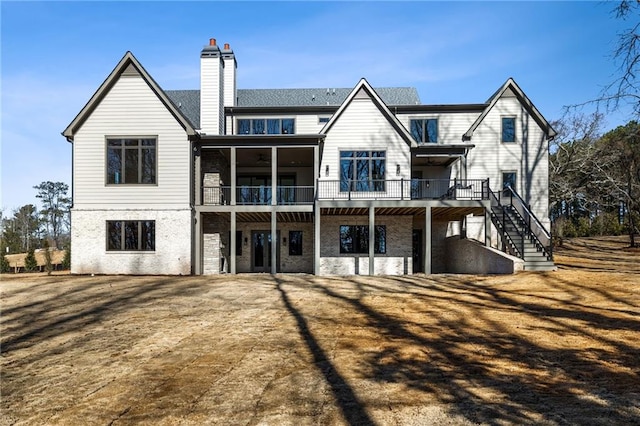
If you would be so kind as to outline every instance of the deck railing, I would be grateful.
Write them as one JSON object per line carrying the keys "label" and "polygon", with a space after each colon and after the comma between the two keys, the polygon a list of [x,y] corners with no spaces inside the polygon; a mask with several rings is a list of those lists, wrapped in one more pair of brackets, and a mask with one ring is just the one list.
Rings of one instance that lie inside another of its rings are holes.
{"label": "deck railing", "polygon": [[[272,205],[272,187],[268,186],[238,186],[236,189],[236,205]],[[277,203],[280,205],[312,204],[314,200],[314,186],[277,186]],[[211,187],[203,187],[203,205],[231,205],[231,192],[232,190],[230,186],[215,186]]]}
{"label": "deck railing", "polygon": [[[314,186],[277,186],[277,205],[288,205],[313,204],[315,195],[320,200],[417,200],[425,199],[446,200],[485,200],[489,198],[489,181],[478,179],[465,180],[453,179],[415,179],[407,180],[355,180],[351,181],[329,180],[318,180],[317,194],[314,193]],[[273,188],[269,186],[238,186],[235,193],[236,205],[272,205]],[[203,205],[230,205],[232,188],[228,186],[211,186],[203,188]]]}
{"label": "deck railing", "polygon": [[478,179],[467,180],[451,179],[415,179],[407,180],[319,180],[317,199],[322,200],[355,200],[359,199],[374,200],[384,199],[407,200],[431,199],[450,200],[483,200],[489,198],[489,181]]}

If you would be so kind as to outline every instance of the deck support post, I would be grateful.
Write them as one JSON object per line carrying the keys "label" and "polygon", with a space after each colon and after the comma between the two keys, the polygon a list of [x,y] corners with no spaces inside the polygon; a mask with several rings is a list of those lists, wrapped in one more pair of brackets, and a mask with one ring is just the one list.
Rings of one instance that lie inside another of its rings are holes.
{"label": "deck support post", "polygon": [[424,270],[425,274],[431,274],[432,272],[431,262],[432,258],[432,208],[430,205],[425,207],[425,239],[424,262]]}
{"label": "deck support post", "polygon": [[196,210],[194,217],[194,275],[202,275],[202,214]]}
{"label": "deck support post", "polygon": [[368,254],[369,258],[369,275],[372,276],[374,275],[375,267],[374,263],[375,255],[375,207],[371,206],[369,208],[369,236],[368,240],[369,248]]}
{"label": "deck support post", "polygon": [[320,209],[317,204],[314,207],[314,275],[320,275],[320,228],[321,230],[320,224],[321,220]]}
{"label": "deck support post", "polygon": [[242,243],[236,239],[237,233],[236,212],[231,210],[230,215],[230,239],[229,262],[229,274],[236,274],[236,261],[237,245]]}
{"label": "deck support post", "polygon": [[278,246],[277,225],[277,213],[273,210],[271,213],[271,274],[277,274],[277,250]]}

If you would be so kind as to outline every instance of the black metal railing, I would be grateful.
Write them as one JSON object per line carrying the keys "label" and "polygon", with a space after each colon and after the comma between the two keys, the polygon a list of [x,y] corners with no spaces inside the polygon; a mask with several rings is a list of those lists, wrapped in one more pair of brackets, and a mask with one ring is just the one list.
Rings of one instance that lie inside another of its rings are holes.
{"label": "black metal railing", "polygon": [[[272,204],[272,195],[273,191],[271,186],[238,186],[236,189],[236,205],[268,205]],[[314,186],[277,186],[277,204],[282,205],[312,204],[314,200]],[[215,186],[213,187],[203,187],[203,205],[231,205],[231,186]]]}
{"label": "black metal railing", "polygon": [[463,180],[455,179],[401,179],[399,180],[318,180],[318,190],[317,199],[322,200],[354,200],[361,199],[374,200],[385,199],[408,200],[430,199],[451,200],[478,200],[489,199],[489,181],[480,179]]}
{"label": "black metal railing", "polygon": [[[491,192],[491,217],[495,226],[500,234],[502,246],[502,251],[507,252],[524,259],[525,234],[522,227],[515,223],[504,208],[495,193]],[[511,232],[507,229],[510,224]]]}
{"label": "black metal railing", "polygon": [[526,226],[526,228],[536,246],[543,251],[550,261],[553,255],[552,248],[552,238],[550,234],[531,210],[530,208],[515,190],[508,186],[501,192],[501,204],[510,206],[520,219]]}

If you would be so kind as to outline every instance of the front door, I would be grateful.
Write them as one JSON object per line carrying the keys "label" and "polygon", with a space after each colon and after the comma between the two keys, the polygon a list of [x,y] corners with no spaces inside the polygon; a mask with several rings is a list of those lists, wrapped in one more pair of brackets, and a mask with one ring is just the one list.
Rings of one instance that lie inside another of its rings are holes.
{"label": "front door", "polygon": [[[264,272],[271,273],[271,252],[272,254],[271,245],[271,235],[270,231],[252,231],[252,272]],[[279,270],[279,238],[278,238],[276,251],[276,270]],[[277,235],[279,236],[279,231]]]}
{"label": "front door", "polygon": [[413,273],[424,272],[422,265],[423,261],[422,238],[422,229],[414,229],[412,234],[413,258]]}

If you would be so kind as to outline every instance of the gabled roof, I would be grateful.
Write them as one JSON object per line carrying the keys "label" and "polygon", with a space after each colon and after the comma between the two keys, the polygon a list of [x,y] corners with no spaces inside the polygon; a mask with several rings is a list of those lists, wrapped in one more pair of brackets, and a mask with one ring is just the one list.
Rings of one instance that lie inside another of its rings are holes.
{"label": "gabled roof", "polygon": [[417,145],[412,136],[382,100],[376,92],[370,85],[365,78],[361,78],[361,79],[350,93],[337,111],[325,125],[320,132],[322,134],[326,134],[332,127],[349,105],[359,94],[362,90],[366,93],[392,126],[393,126],[401,137],[406,141],[409,146],[415,146]]}
{"label": "gabled roof", "polygon": [[166,90],[165,93],[171,99],[174,104],[180,111],[192,124],[195,129],[200,129],[200,90]]}
{"label": "gabled roof", "polygon": [[158,98],[167,108],[185,130],[189,136],[196,135],[193,124],[186,117],[176,106],[167,95],[146,71],[130,51],[127,51],[123,57],[105,80],[78,114],[62,133],[69,141],[72,141],[75,133],[82,125],[113,87],[122,75],[140,75]]}
{"label": "gabled roof", "polygon": [[501,97],[509,90],[510,90],[533,118],[536,122],[544,131],[549,139],[556,136],[557,133],[542,115],[512,78],[509,78],[487,101],[487,106],[482,113],[463,136],[463,140],[470,140],[472,137],[474,132],[479,125]]}

